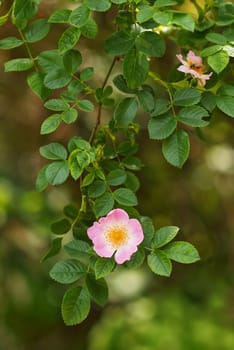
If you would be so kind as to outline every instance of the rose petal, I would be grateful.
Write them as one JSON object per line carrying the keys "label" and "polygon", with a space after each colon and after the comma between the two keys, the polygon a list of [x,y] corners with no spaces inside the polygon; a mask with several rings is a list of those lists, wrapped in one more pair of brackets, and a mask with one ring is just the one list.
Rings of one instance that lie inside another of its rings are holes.
{"label": "rose petal", "polygon": [[129,245],[130,246],[125,246],[118,249],[115,254],[114,258],[117,264],[122,264],[127,261],[130,260],[131,256],[137,251],[137,248],[138,247]]}
{"label": "rose petal", "polygon": [[93,248],[96,253],[101,257],[107,257],[105,258],[111,257],[114,253],[115,249],[111,247],[112,246],[105,244],[107,245],[94,245],[94,247]]}
{"label": "rose petal", "polygon": [[189,61],[193,64],[198,65],[202,65],[202,58],[200,56],[196,56],[194,52],[190,50],[187,55],[187,61]]}
{"label": "rose petal", "polygon": [[127,213],[124,210],[120,209],[115,209],[111,211],[110,211],[107,216],[106,219],[108,219],[109,222],[113,223],[117,223],[118,225],[123,224],[124,224],[128,223],[129,219],[129,217]]}
{"label": "rose petal", "polygon": [[187,61],[184,60],[182,55],[181,54],[177,54],[176,56],[179,61],[184,65],[187,65]]}
{"label": "rose petal", "polygon": [[187,74],[189,74],[187,73],[191,74],[191,69],[190,69],[186,66],[182,65],[178,67],[177,70]]}
{"label": "rose petal", "polygon": [[87,229],[87,234],[90,239],[93,240],[95,236],[99,234],[101,231],[102,233],[103,228],[101,226],[98,222],[94,222],[93,226],[91,226],[91,227]]}
{"label": "rose petal", "polygon": [[141,226],[138,220],[134,219],[130,219],[128,224],[129,236],[129,242],[133,245],[138,245],[143,241],[144,237],[143,231]]}

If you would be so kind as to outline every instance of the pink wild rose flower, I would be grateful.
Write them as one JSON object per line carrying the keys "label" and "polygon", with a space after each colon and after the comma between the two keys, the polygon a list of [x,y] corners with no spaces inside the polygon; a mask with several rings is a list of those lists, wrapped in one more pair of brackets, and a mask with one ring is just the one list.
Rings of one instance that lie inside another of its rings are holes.
{"label": "pink wild rose flower", "polygon": [[137,251],[137,246],[143,241],[144,237],[142,228],[140,222],[136,219],[130,219],[128,215],[124,210],[120,209],[114,209],[108,213],[106,217],[100,218],[98,222],[94,222],[93,226],[89,227],[87,231],[88,236],[92,241],[94,245],[94,249],[97,254],[102,257],[108,258],[113,256],[117,264],[122,264],[130,259],[133,254]]}
{"label": "pink wild rose flower", "polygon": [[196,56],[194,52],[190,50],[187,55],[186,60],[184,60],[182,55],[181,54],[175,55],[182,64],[177,69],[177,70],[187,74],[191,75],[197,79],[200,86],[204,86],[206,84],[206,80],[209,80],[212,74],[212,72],[208,74],[202,74],[205,72],[205,68],[202,62],[202,58],[200,56]]}

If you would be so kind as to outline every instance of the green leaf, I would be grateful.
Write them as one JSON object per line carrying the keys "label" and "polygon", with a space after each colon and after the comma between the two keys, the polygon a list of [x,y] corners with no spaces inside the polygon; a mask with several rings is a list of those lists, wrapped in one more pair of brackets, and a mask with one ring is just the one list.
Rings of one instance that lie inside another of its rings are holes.
{"label": "green leaf", "polygon": [[189,107],[186,107],[184,108],[179,111],[178,120],[183,123],[190,126],[195,127],[201,127],[205,126],[209,124],[209,121],[203,120],[204,117],[209,117],[209,112],[208,114],[207,110],[202,107],[198,106],[193,106]]}
{"label": "green leaf", "polygon": [[126,187],[134,192],[135,192],[140,188],[140,184],[139,180],[136,176],[136,175],[132,173],[127,171],[127,173],[126,171],[127,177],[124,183],[124,184]]}
{"label": "green leaf", "polygon": [[88,243],[84,241],[80,240],[73,240],[64,245],[64,249],[67,254],[73,258],[80,259],[81,259],[85,258],[89,256],[88,251],[90,247]]}
{"label": "green leaf", "polygon": [[65,123],[70,124],[77,120],[78,115],[78,111],[76,109],[72,108],[68,110],[63,112],[62,114],[62,118]]}
{"label": "green leaf", "polygon": [[73,48],[77,43],[80,37],[81,33],[80,29],[79,29],[75,27],[68,27],[63,33],[59,40],[58,44],[58,48],[61,53],[64,53],[69,50]]}
{"label": "green leaf", "polygon": [[142,90],[139,90],[137,93],[137,95],[138,99],[143,110],[147,112],[151,112],[154,109],[155,105],[155,98],[152,92],[146,89],[146,88]]}
{"label": "green leaf", "polygon": [[143,249],[139,248],[138,248],[137,252],[132,255],[130,261],[127,261],[126,266],[131,269],[136,269],[140,267],[143,263],[145,258],[145,254]]}
{"label": "green leaf", "polygon": [[140,51],[144,53],[146,55],[152,57],[161,57],[164,55],[165,51],[166,48],[165,43],[161,36],[159,34],[152,32],[146,31],[139,34],[136,39],[136,48]]}
{"label": "green leaf", "polygon": [[26,25],[28,20],[33,17],[36,13],[38,8],[36,1],[28,0],[15,0],[14,3],[12,15],[12,20],[13,24],[15,24],[17,28],[23,29]]}
{"label": "green leaf", "polygon": [[144,234],[144,246],[149,247],[151,244],[151,242],[155,233],[155,230],[153,222],[151,218],[144,216],[140,218],[140,220]]}
{"label": "green leaf", "polygon": [[216,96],[212,93],[208,91],[207,91],[202,94],[201,103],[201,105],[205,108],[210,112],[212,112],[214,109],[216,105]]}
{"label": "green leaf", "polygon": [[42,257],[41,262],[43,262],[49,258],[54,256],[59,253],[61,249],[62,239],[63,238],[55,238],[52,242],[51,246],[47,253]]}
{"label": "green leaf", "polygon": [[205,39],[209,41],[210,42],[220,45],[225,45],[227,41],[226,37],[223,35],[219,33],[211,32],[209,33],[205,36]]}
{"label": "green leaf", "polygon": [[9,15],[10,15],[10,11],[8,11],[8,13],[2,16],[0,16],[0,26],[4,25],[8,19]]}
{"label": "green leaf", "polygon": [[173,0],[157,0],[156,2],[155,0],[154,6],[157,7],[163,7],[177,5],[177,1]]}
{"label": "green leaf", "polygon": [[173,13],[170,11],[158,11],[155,13],[154,14],[153,18],[155,22],[160,24],[163,25],[168,25],[168,23],[172,21],[173,17]]}
{"label": "green leaf", "polygon": [[103,1],[97,0],[85,0],[84,3],[90,10],[104,12],[108,10],[111,6],[110,0],[101,0]]}
{"label": "green leaf", "polygon": [[129,125],[134,119],[136,115],[138,108],[138,104],[136,98],[126,98],[122,100],[121,100],[117,106],[114,113],[114,117],[119,127],[124,127]]}
{"label": "green leaf", "polygon": [[77,218],[78,214],[78,210],[76,206],[72,204],[69,204],[65,206],[63,210],[64,214],[65,215],[69,218],[73,219],[73,220]]}
{"label": "green leaf", "polygon": [[174,12],[173,15],[173,19],[172,23],[173,23],[179,26],[188,31],[189,31],[193,32],[195,28],[195,22],[193,18],[190,14],[188,14],[181,12]]}
{"label": "green leaf", "polygon": [[108,54],[117,56],[122,55],[128,52],[134,45],[135,39],[131,33],[124,31],[117,31],[119,32],[115,32],[106,40],[105,45],[105,49]]}
{"label": "green leaf", "polygon": [[174,166],[181,168],[187,159],[189,154],[190,145],[189,142],[189,138],[187,132],[183,130],[179,129],[178,129],[168,138],[163,142],[163,149],[162,147],[163,154],[165,158],[168,162]]}
{"label": "green leaf", "polygon": [[8,38],[1,39],[0,42],[0,49],[6,49],[6,50],[15,48],[20,46],[23,45],[23,41],[15,37],[6,37]]}
{"label": "green leaf", "polygon": [[90,11],[86,6],[81,5],[71,12],[69,19],[69,21],[70,23],[79,27],[85,25],[89,17]]}
{"label": "green leaf", "polygon": [[58,51],[59,50],[48,50],[40,53],[38,57],[38,62],[41,68],[43,69],[45,73],[50,73],[55,70],[55,71],[59,70],[64,70],[63,61],[63,60],[61,56]]}
{"label": "green leaf", "polygon": [[90,309],[90,299],[89,294],[86,288],[81,288],[80,286],[76,286],[69,289],[68,289],[64,295],[62,303],[62,316],[64,321],[66,325],[72,326],[78,324],[79,324],[86,319],[89,313]]}
{"label": "green leaf", "polygon": [[81,53],[77,50],[71,49],[73,50],[69,50],[64,54],[63,59],[64,66],[68,73],[76,73],[82,62],[82,58]]}
{"label": "green leaf", "polygon": [[220,95],[226,96],[230,96],[234,97],[234,84],[224,84],[218,89],[217,94]]}
{"label": "green leaf", "polygon": [[104,216],[112,210],[114,205],[114,200],[112,194],[108,192],[104,193],[104,194],[97,198],[94,204],[94,210],[95,212],[97,217],[101,217]]}
{"label": "green leaf", "polygon": [[165,226],[156,231],[153,239],[151,245],[154,248],[159,248],[165,245],[171,241],[173,239],[174,239],[177,234],[179,230],[179,228],[175,226]]}
{"label": "green leaf", "polygon": [[210,56],[220,51],[221,49],[222,51],[222,46],[218,45],[213,45],[208,47],[207,47],[201,51],[201,56],[204,57]]}
{"label": "green leaf", "polygon": [[141,7],[137,13],[136,17],[138,22],[141,23],[145,22],[149,20],[153,17],[154,13],[154,9],[152,7],[145,5],[141,6]]}
{"label": "green leaf", "polygon": [[123,76],[124,75],[117,75],[113,80],[114,85],[122,92],[129,94],[134,93],[137,91],[135,90],[129,89],[127,85],[126,81]]}
{"label": "green leaf", "polygon": [[51,89],[57,89],[61,88],[65,86],[71,81],[72,77],[63,69],[55,69],[51,71],[45,76],[44,82],[45,86]]}
{"label": "green leaf", "polygon": [[[223,51],[227,53],[229,57],[234,57],[234,45],[224,45],[223,47]],[[232,43],[234,43],[233,41]]]}
{"label": "green leaf", "polygon": [[47,169],[46,170],[46,177],[48,182],[53,185],[59,185],[65,182],[69,175],[69,169],[68,162],[66,161],[57,161],[48,165]]}
{"label": "green leaf", "polygon": [[224,70],[225,69],[229,62],[229,56],[227,52],[222,50],[216,53],[211,56],[208,57],[208,63],[211,68],[218,74]]}
{"label": "green leaf", "polygon": [[81,31],[82,35],[89,39],[95,39],[96,36],[98,31],[98,27],[97,24],[93,18],[89,18],[87,22],[81,27]]}
{"label": "green leaf", "polygon": [[147,77],[148,76],[149,64],[147,57],[144,53],[136,51],[135,49],[131,49],[126,55],[123,62],[123,74],[128,86],[130,89],[134,89],[138,87],[143,84]]}
{"label": "green leaf", "polygon": [[84,187],[88,186],[94,181],[95,177],[95,173],[91,172],[93,173],[88,173],[84,178],[82,182],[82,187]]}
{"label": "green leaf", "polygon": [[92,298],[98,305],[103,306],[105,305],[108,299],[108,288],[106,282],[103,278],[98,278],[100,279],[96,280],[93,274],[87,274],[86,279],[86,285],[90,295]]}
{"label": "green leaf", "polygon": [[56,263],[50,271],[49,273],[50,277],[56,281],[57,282],[64,284],[69,284],[74,282],[78,280],[85,275],[86,271],[86,266],[81,263],[75,260],[64,260]]}
{"label": "green leaf", "polygon": [[58,143],[50,143],[50,144],[40,147],[40,154],[47,159],[54,160],[65,160],[67,157],[67,152],[66,148],[62,145]]}
{"label": "green leaf", "polygon": [[71,224],[69,220],[67,219],[62,219],[58,221],[51,224],[51,230],[54,234],[61,235],[62,235],[68,232],[71,228]]}
{"label": "green leaf", "polygon": [[107,181],[110,186],[117,186],[123,184],[125,181],[127,176],[125,171],[121,169],[113,169],[115,170],[110,171],[107,176]]}
{"label": "green leaf", "polygon": [[143,165],[141,161],[138,157],[130,156],[128,156],[123,159],[122,163],[127,169],[137,171],[135,170],[139,170],[141,169]]}
{"label": "green leaf", "polygon": [[113,192],[114,199],[120,204],[126,206],[136,206],[138,203],[137,198],[133,191],[129,190],[131,189],[119,188]]}
{"label": "green leaf", "polygon": [[82,71],[80,75],[80,79],[83,81],[87,81],[91,79],[92,79],[94,72],[94,71],[93,67],[88,67],[86,68]]}
{"label": "green leaf", "polygon": [[69,108],[69,104],[63,100],[61,99],[51,99],[47,101],[46,101],[44,105],[47,109],[55,111],[63,111]]}
{"label": "green leaf", "polygon": [[83,86],[81,82],[76,80],[73,80],[69,83],[68,88],[68,92],[72,93],[72,94],[76,95],[83,91]]}
{"label": "green leaf", "polygon": [[127,0],[111,0],[112,3],[119,4],[127,3],[129,1]]}
{"label": "green leaf", "polygon": [[57,129],[61,122],[61,115],[59,114],[54,114],[44,120],[41,126],[40,132],[42,135],[51,133]]}
{"label": "green leaf", "polygon": [[178,242],[173,242],[168,245],[168,246],[164,248],[164,251],[168,258],[169,258],[177,262],[187,264],[195,262],[199,260],[200,260],[199,254],[197,250],[191,243],[182,241],[176,241]]}
{"label": "green leaf", "polygon": [[229,116],[234,118],[234,97],[230,96],[217,96],[217,107],[224,113]]}
{"label": "green leaf", "polygon": [[156,116],[161,115],[168,111],[168,110],[170,107],[170,101],[166,99],[160,98],[159,98],[155,100],[155,107],[153,111],[151,112],[151,116],[155,117]]}
{"label": "green leaf", "polygon": [[190,106],[196,104],[200,101],[201,97],[201,94],[197,89],[193,88],[179,88],[181,89],[177,89],[174,95],[174,104],[177,106]]}
{"label": "green leaf", "polygon": [[172,265],[170,260],[165,253],[165,252],[158,250],[153,253],[149,254],[147,258],[147,262],[149,267],[152,271],[153,272],[158,275],[163,276],[169,277],[171,273],[172,269]]}
{"label": "green leaf", "polygon": [[27,78],[27,82],[32,91],[39,97],[42,99],[44,99],[48,97],[51,93],[51,90],[44,86],[44,74],[39,72],[32,72]]}
{"label": "green leaf", "polygon": [[60,10],[55,10],[49,18],[48,21],[50,23],[67,23],[69,22],[69,18],[72,11],[67,9],[58,9]]}
{"label": "green leaf", "polygon": [[77,149],[76,149],[70,154],[69,159],[69,164],[71,175],[76,181],[81,175],[85,167],[87,167],[89,164],[91,159],[89,153],[85,151]]}
{"label": "green leaf", "polygon": [[45,190],[49,183],[48,182],[46,176],[46,170],[48,166],[49,165],[44,165],[40,170],[38,174],[36,180],[36,185],[35,183],[36,190],[39,192],[43,192],[41,191]]}
{"label": "green leaf", "polygon": [[111,273],[115,266],[115,262],[113,259],[109,258],[105,259],[106,258],[98,258],[94,266],[94,270],[96,279],[99,279],[107,276]]}
{"label": "green leaf", "polygon": [[5,72],[18,71],[24,71],[28,70],[34,66],[34,62],[33,59],[25,58],[16,58],[18,59],[13,59],[9,61],[8,61],[4,64],[4,68]]}
{"label": "green leaf", "polygon": [[87,112],[93,112],[94,110],[94,106],[92,102],[88,100],[83,99],[85,100],[81,100],[77,103],[77,107],[78,106],[80,110]]}
{"label": "green leaf", "polygon": [[132,155],[137,152],[138,148],[138,145],[136,143],[132,143],[129,139],[129,141],[122,142],[117,148],[117,153],[123,156],[128,156]]}
{"label": "green leaf", "polygon": [[162,116],[151,118],[148,124],[148,128],[150,139],[152,139],[161,140],[166,138],[172,134],[175,129],[177,125],[177,121],[175,117],[171,114],[167,114]]}
{"label": "green leaf", "polygon": [[71,152],[76,149],[78,148],[78,149],[90,151],[91,147],[89,142],[85,140],[80,137],[76,136],[74,136],[69,140],[68,147],[69,151]]}
{"label": "green leaf", "polygon": [[37,20],[36,20],[29,25],[25,31],[24,34],[26,41],[32,43],[37,42],[41,40],[46,37],[49,32],[50,28],[50,24],[48,23],[46,19],[39,19]]}
{"label": "green leaf", "polygon": [[90,185],[88,189],[88,193],[89,197],[94,198],[100,197],[106,190],[106,185],[104,181],[100,180],[96,180]]}

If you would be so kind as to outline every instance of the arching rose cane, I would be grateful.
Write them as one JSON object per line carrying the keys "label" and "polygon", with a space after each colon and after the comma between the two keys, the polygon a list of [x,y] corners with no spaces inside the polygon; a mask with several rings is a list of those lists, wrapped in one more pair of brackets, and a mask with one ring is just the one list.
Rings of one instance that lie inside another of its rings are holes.
{"label": "arching rose cane", "polygon": [[114,253],[114,258],[117,264],[122,264],[130,259],[133,254],[138,250],[137,246],[143,241],[144,237],[142,228],[140,223],[137,219],[133,219],[129,218],[128,214],[122,209],[114,209],[108,213],[106,217],[100,218],[98,222],[94,222],[93,226],[89,227],[87,231],[88,236],[92,241],[94,245],[94,251],[101,257],[110,258]]}

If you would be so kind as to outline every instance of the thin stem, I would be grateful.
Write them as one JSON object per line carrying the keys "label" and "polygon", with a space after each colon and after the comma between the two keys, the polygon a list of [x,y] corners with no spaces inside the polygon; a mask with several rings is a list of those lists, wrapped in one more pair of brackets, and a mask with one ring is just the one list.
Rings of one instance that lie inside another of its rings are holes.
{"label": "thin stem", "polygon": [[[96,123],[94,127],[90,136],[89,142],[92,143],[96,134],[98,128],[101,123],[101,117],[102,107],[102,103],[100,102],[98,106],[98,110],[97,114]],[[114,57],[114,58],[107,73],[102,85],[101,88],[104,89],[110,76],[115,64],[118,59],[118,57]]]}
{"label": "thin stem", "polygon": [[35,70],[38,71],[38,69],[35,63],[35,61],[34,57],[33,57],[29,46],[24,36],[23,32],[19,29],[18,30],[20,35],[22,40],[23,40],[25,47],[29,57],[31,58],[29,59],[32,59],[34,63]]}
{"label": "thin stem", "polygon": [[172,94],[170,89],[169,84],[162,80],[158,77],[152,72],[149,72],[149,76],[155,81],[161,85],[165,88],[169,96],[171,106],[173,115],[175,116],[173,117],[176,117],[176,113],[174,107]]}
{"label": "thin stem", "polygon": [[109,69],[105,78],[101,87],[103,89],[105,86],[108,80],[113,69],[115,64],[118,59],[118,57],[114,57],[114,58]]}

